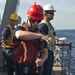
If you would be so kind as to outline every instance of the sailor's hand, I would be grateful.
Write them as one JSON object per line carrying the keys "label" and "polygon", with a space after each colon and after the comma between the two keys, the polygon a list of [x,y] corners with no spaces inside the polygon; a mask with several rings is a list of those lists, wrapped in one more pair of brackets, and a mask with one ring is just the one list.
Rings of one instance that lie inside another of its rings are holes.
{"label": "sailor's hand", "polygon": [[37,58],[35,62],[37,67],[42,66],[43,65],[43,61],[39,58]]}
{"label": "sailor's hand", "polygon": [[47,35],[42,35],[41,39],[44,40],[48,39],[50,37]]}
{"label": "sailor's hand", "polygon": [[42,40],[48,41],[46,42],[48,43],[53,42],[53,40],[50,36],[49,38],[49,35],[43,35]]}
{"label": "sailor's hand", "polygon": [[53,40],[51,37],[49,37],[46,39],[47,43],[50,43],[51,42],[52,44]]}

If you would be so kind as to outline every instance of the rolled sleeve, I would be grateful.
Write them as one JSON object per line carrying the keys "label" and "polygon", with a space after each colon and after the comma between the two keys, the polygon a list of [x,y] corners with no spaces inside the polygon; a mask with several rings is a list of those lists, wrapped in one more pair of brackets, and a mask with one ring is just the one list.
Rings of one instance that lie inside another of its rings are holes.
{"label": "rolled sleeve", "polygon": [[46,24],[42,23],[38,25],[38,29],[42,30],[45,34],[46,36],[48,33],[48,28]]}

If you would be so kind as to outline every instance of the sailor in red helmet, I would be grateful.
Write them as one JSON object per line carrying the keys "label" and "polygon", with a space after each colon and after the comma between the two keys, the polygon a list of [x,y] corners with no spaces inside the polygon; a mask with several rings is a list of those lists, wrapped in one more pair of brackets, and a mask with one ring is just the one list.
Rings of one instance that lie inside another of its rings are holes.
{"label": "sailor in red helmet", "polygon": [[[26,48],[31,50],[32,49],[33,44],[36,51],[36,49],[39,50],[39,48],[38,48],[40,43],[36,42],[36,41],[40,39],[43,40],[47,40],[49,37],[40,33],[39,34],[37,30],[39,29],[37,27],[40,22],[43,18],[43,9],[40,5],[36,4],[35,4],[33,5],[29,8],[29,9],[27,13],[28,14],[27,25],[24,26],[28,27],[25,29],[23,28],[24,24],[23,26],[18,26],[14,31],[14,37],[16,40],[15,39],[16,43],[22,41],[24,41],[25,44],[26,44],[27,47]],[[48,43],[44,42],[44,47],[42,51],[42,55],[41,58],[38,58],[37,56],[36,60],[33,60],[33,61],[30,65],[27,61],[25,66],[25,62],[21,63],[16,62],[18,63],[17,66],[17,75],[36,75],[36,67],[42,66],[45,61],[47,58],[48,57],[47,44]],[[26,40],[27,41],[31,43],[32,45],[32,47],[30,44],[29,47],[26,43],[28,42],[25,42]],[[35,54],[34,52],[34,56],[35,58]],[[32,50],[31,53],[33,53]],[[32,56],[28,57],[31,58],[31,57]],[[33,65],[34,63],[35,65],[36,66]],[[31,66],[28,66],[29,65]]]}

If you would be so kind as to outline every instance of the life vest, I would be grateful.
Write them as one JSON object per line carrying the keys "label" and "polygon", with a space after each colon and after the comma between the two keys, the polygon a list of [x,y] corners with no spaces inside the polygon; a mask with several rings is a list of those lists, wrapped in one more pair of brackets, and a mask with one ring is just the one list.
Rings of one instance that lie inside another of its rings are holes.
{"label": "life vest", "polygon": [[[11,33],[9,37],[8,39],[7,37],[8,42],[9,40],[11,44],[12,43],[13,37],[13,32],[12,34],[13,29],[14,28],[10,25],[5,26],[8,27],[10,29],[10,33]],[[4,48],[12,48],[12,47],[3,42],[2,42],[1,46]]]}
{"label": "life vest", "polygon": [[48,45],[48,49],[51,50],[55,50],[55,38],[54,31],[55,33],[53,26],[49,23],[44,20],[42,20],[40,24],[42,23],[46,24],[48,28],[48,31],[47,35],[49,35],[53,40],[53,42],[49,42]]}
{"label": "life vest", "polygon": [[[15,61],[19,63],[19,64],[23,64],[27,66],[35,66],[35,61],[38,56],[39,52],[38,47],[38,39],[32,40],[26,40],[19,42],[15,42],[15,36],[13,40],[14,45],[13,49],[14,47],[13,51],[14,49],[14,57]],[[28,30],[27,26],[23,25],[23,27],[25,31]]]}

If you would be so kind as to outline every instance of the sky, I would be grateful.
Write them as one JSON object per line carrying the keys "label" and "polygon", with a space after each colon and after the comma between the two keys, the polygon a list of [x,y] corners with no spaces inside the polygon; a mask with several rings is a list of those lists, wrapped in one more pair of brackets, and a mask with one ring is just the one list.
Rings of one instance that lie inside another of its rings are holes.
{"label": "sky", "polygon": [[[27,11],[31,5],[35,2],[38,4],[40,4],[42,7],[47,4],[52,4],[54,7],[56,11],[54,17],[53,21],[52,19],[51,22],[53,26],[56,30],[58,29],[62,30],[60,29],[75,29],[75,0],[20,0],[20,3],[17,13],[22,19],[22,23],[24,21],[26,21],[27,15]],[[3,13],[5,6],[6,0],[0,0],[0,12],[1,18],[2,20]]]}

